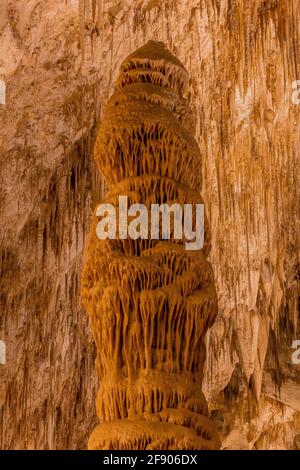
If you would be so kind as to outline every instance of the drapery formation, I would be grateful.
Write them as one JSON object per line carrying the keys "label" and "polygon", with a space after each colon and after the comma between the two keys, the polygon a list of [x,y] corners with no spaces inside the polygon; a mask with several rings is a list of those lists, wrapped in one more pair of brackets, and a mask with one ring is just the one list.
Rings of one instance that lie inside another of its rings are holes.
{"label": "drapery formation", "polygon": [[[96,216],[88,240],[82,284],[82,296],[90,317],[98,353],[96,363],[101,384],[97,400],[97,411],[101,423],[93,432],[89,441],[89,449],[212,449],[220,447],[215,425],[209,419],[206,401],[201,389],[205,356],[204,337],[208,327],[212,324],[217,312],[217,302],[212,269],[206,258],[209,250],[209,235],[206,227],[204,248],[198,251],[186,251],[184,240],[176,240],[172,231],[170,240],[136,239],[123,239],[118,232],[115,239],[100,240],[96,237]],[[118,215],[118,196],[127,196],[129,205],[142,202],[148,209],[152,203],[193,204],[201,203],[201,162],[198,146],[193,136],[195,122],[186,98],[188,78],[185,68],[161,43],[151,41],[133,53],[123,62],[114,93],[108,103],[99,130],[95,148],[95,157],[110,189],[103,202],[114,204]]]}

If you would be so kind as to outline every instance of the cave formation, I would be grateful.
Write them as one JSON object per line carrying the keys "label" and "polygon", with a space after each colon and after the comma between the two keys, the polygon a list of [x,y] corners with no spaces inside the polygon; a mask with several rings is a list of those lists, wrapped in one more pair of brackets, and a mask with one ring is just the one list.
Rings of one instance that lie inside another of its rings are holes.
{"label": "cave formation", "polygon": [[[89,449],[127,450],[132,449],[218,449],[220,443],[214,423],[210,420],[206,400],[201,390],[205,357],[204,337],[207,330],[213,323],[217,312],[217,299],[212,268],[206,258],[210,250],[209,235],[205,219],[205,245],[200,251],[186,251],[183,240],[176,240],[173,233],[170,240],[124,239],[117,233],[116,239],[98,240],[96,233],[97,218],[95,214],[87,243],[82,281],[82,298],[90,317],[97,352],[96,367],[101,382],[96,404],[100,423],[93,431],[88,444]],[[149,41],[146,45],[135,51],[123,62],[113,95],[108,102],[99,128],[94,154],[109,189],[103,202],[113,204],[118,212],[118,199],[120,195],[127,197],[130,204],[143,203],[149,208],[151,203],[201,204],[201,160],[198,146],[194,138],[195,120],[187,98],[188,74],[181,62],[160,42]]]}

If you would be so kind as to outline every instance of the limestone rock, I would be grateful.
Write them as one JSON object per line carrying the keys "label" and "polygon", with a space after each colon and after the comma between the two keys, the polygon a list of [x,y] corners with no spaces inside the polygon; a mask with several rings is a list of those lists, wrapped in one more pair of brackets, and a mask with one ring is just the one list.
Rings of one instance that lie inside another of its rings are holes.
{"label": "limestone rock", "polygon": [[[106,189],[95,168],[92,155],[97,126],[119,73],[120,65],[129,54],[150,40],[163,41],[189,72],[188,98],[196,114],[195,135],[202,157],[202,192],[211,233],[210,261],[214,270],[219,309],[217,319],[206,340],[207,356],[203,388],[225,446],[246,446],[245,438],[250,448],[292,448],[297,445],[300,429],[299,410],[295,408],[295,399],[282,403],[278,391],[279,384],[287,397],[299,388],[299,365],[292,363],[292,343],[299,339],[299,163],[300,109],[296,81],[299,77],[300,42],[299,31],[300,4],[298,0],[178,0],[76,1],[0,0],[0,78],[6,81],[6,106],[0,105],[1,305],[0,316],[0,340],[6,343],[6,365],[0,365],[0,448],[86,448],[87,439],[97,422],[94,399],[98,385],[94,365],[95,355],[86,314],[80,303],[79,294],[83,250],[93,208],[104,196]],[[239,443],[236,438],[241,428],[245,437]]]}

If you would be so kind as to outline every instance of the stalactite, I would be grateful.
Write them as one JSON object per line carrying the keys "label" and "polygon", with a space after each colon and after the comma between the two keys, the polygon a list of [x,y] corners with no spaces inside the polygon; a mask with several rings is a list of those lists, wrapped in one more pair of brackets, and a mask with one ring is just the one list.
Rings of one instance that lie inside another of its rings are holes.
{"label": "stalactite", "polygon": [[84,45],[85,37],[85,1],[83,0],[79,0],[78,2],[78,6],[79,26],[79,39],[81,51],[82,56],[84,56],[84,52],[85,48]]}
{"label": "stalactite", "polygon": [[[219,447],[219,439],[213,423],[209,420],[206,401],[201,391],[205,354],[204,335],[213,322],[217,311],[217,302],[211,266],[205,258],[210,246],[207,241],[202,251],[187,252],[181,241],[137,240],[98,240],[94,221],[90,234],[82,282],[82,295],[91,319],[94,336],[98,351],[97,368],[101,381],[97,402],[98,415],[101,423],[90,436],[89,449],[214,449]],[[141,202],[149,207],[151,203],[200,202],[201,174],[199,149],[190,132],[195,126],[188,103],[184,97],[187,92],[187,72],[181,63],[161,43],[150,41],[146,45],[134,52],[123,62],[115,91],[106,108],[95,146],[95,157],[109,187],[109,192],[104,201],[116,205],[119,194],[128,196],[129,204]]]}
{"label": "stalactite", "polygon": [[93,22],[95,22],[96,16],[96,10],[97,0],[92,0],[92,18]]}
{"label": "stalactite", "polygon": [[103,27],[103,8],[104,0],[79,0],[78,6],[79,12],[79,40],[83,58],[84,57],[85,51],[85,30],[88,29],[91,43],[91,56],[94,60],[94,55],[95,43],[96,37],[100,35],[101,28]]}

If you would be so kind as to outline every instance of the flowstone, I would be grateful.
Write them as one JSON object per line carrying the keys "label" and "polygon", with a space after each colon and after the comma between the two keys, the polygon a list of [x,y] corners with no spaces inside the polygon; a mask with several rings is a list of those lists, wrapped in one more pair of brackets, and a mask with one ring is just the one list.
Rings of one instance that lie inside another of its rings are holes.
{"label": "flowstone", "polygon": [[[97,411],[101,424],[96,427],[89,440],[89,449],[218,449],[220,443],[214,424],[209,418],[206,400],[201,390],[205,357],[204,335],[213,323],[217,312],[217,300],[212,269],[206,258],[209,251],[209,234],[206,226],[204,248],[198,251],[186,251],[183,240],[129,239],[123,239],[117,234],[116,239],[99,240],[96,234],[97,217],[95,215],[87,245],[82,284],[82,296],[90,317],[97,350],[96,364],[101,383],[97,399]],[[126,196],[130,204],[143,203],[147,208],[152,204],[201,204],[201,160],[198,146],[194,138],[195,121],[186,98],[188,79],[187,69],[161,43],[151,41],[132,54],[123,62],[114,93],[108,103],[100,126],[95,148],[95,157],[110,189],[104,201],[117,206],[119,195]]]}

